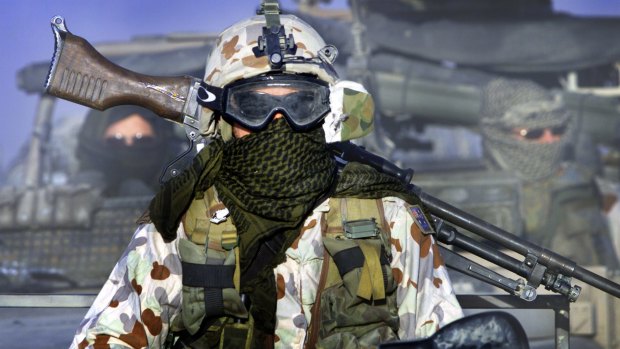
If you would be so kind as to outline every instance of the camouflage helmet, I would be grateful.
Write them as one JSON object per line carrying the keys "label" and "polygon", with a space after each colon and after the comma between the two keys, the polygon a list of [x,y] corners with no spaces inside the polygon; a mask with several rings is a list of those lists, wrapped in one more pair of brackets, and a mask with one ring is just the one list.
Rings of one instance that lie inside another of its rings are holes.
{"label": "camouflage helmet", "polygon": [[[329,84],[330,88],[330,112],[325,117],[326,141],[331,142],[359,138],[372,131],[373,123],[374,104],[372,98],[362,85],[349,81],[340,81],[332,65],[337,53],[335,47],[326,44],[322,38],[310,25],[293,15],[280,15],[279,20],[287,35],[292,35],[296,46],[296,53],[286,54],[284,64],[275,71],[267,55],[257,56],[254,52],[267,21],[265,16],[259,15],[239,22],[224,30],[219,36],[206,64],[204,83],[221,89],[238,80],[251,78],[276,71],[286,74],[298,74],[311,75]],[[219,135],[225,140],[232,138],[231,125],[221,119],[211,109],[203,108],[201,130],[205,136],[214,136],[219,130]]]}
{"label": "camouflage helmet", "polygon": [[[256,57],[252,49],[258,45],[258,40],[266,23],[265,16],[255,16],[237,23],[224,30],[217,39],[215,47],[207,61],[204,81],[210,85],[218,87],[223,87],[236,80],[249,78],[272,71],[271,65],[267,56]],[[301,56],[308,60],[316,59],[316,63],[303,62],[292,64],[284,64],[281,69],[286,73],[309,73],[328,83],[334,83],[338,78],[329,61],[319,57],[319,52],[327,46],[321,37],[310,25],[293,15],[280,15],[280,21],[287,33],[291,33],[294,37],[297,48],[296,56]]]}

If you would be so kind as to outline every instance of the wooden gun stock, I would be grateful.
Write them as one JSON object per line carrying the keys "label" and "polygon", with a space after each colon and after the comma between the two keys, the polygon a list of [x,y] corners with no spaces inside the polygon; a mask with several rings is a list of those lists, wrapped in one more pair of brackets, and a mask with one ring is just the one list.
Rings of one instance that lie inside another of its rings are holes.
{"label": "wooden gun stock", "polygon": [[171,77],[158,77],[136,73],[118,66],[107,59],[102,55],[86,40],[69,32],[66,28],[63,17],[57,16],[52,19],[51,25],[55,36],[55,50],[45,87],[46,92],[54,96],[100,110],[119,105],[128,104],[141,106],[151,110],[162,117],[182,123],[184,115],[195,115],[197,108],[195,93],[200,80],[191,76]]}

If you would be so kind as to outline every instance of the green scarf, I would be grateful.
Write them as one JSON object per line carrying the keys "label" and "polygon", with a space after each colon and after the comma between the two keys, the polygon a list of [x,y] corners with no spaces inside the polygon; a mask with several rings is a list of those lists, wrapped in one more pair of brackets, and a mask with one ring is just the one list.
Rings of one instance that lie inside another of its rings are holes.
{"label": "green scarf", "polygon": [[[213,185],[217,189],[219,197],[230,211],[239,238],[242,291],[249,294],[252,302],[252,314],[258,329],[267,334],[273,333],[275,325],[276,288],[272,269],[285,260],[286,250],[298,236],[302,224],[318,203],[330,195],[338,197],[377,198],[388,196],[398,196],[410,203],[419,203],[418,198],[408,192],[406,186],[395,178],[381,173],[368,166],[357,163],[349,163],[338,176],[336,169],[336,164],[324,141],[324,134],[321,127],[305,133],[294,132],[284,119],[277,119],[266,130],[224,143],[220,140],[213,141],[199,153],[190,168],[165,184],[150,204],[150,219],[167,242],[176,239],[176,231],[183,215],[193,199],[202,197],[204,191]],[[282,243],[274,258],[247,277],[248,272],[261,244],[277,235]]]}
{"label": "green scarf", "polygon": [[[213,141],[199,153],[188,170],[167,182],[153,200],[149,208],[151,220],[167,242],[174,239],[179,222],[193,199],[201,197],[208,188],[215,186],[222,201],[230,211],[232,220],[236,226],[239,240],[242,292],[249,294],[252,302],[252,313],[257,324],[267,333],[272,332],[275,322],[275,296],[276,286],[272,274],[273,268],[284,260],[284,252],[295,240],[306,217],[321,199],[325,198],[336,176],[336,165],[324,141],[324,134],[321,128],[305,133],[294,132],[284,119],[277,119],[266,130],[224,143],[220,140]],[[255,258],[261,243],[274,237],[279,234],[280,242],[276,257],[256,270]],[[252,266],[252,273],[247,273]]]}

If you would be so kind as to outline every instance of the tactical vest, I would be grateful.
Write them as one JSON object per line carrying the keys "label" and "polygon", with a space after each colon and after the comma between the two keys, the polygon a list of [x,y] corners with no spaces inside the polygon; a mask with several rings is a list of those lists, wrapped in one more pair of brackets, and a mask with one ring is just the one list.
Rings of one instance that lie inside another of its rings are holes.
{"label": "tactical vest", "polygon": [[[349,198],[343,199],[331,198],[329,202],[329,211],[324,214],[322,231],[325,254],[306,344],[307,348],[330,348],[349,343],[348,347],[355,348],[397,339],[399,320],[396,307],[396,285],[391,272],[391,249],[389,244],[390,228],[385,219],[382,200]],[[193,201],[183,218],[184,229],[188,238],[179,240],[179,253],[182,261],[183,275],[183,297],[181,314],[172,325],[167,345],[172,348],[251,348],[253,321],[239,293],[240,275],[236,230],[230,217],[221,219],[227,208],[218,200],[214,188],[210,188],[203,196]]]}

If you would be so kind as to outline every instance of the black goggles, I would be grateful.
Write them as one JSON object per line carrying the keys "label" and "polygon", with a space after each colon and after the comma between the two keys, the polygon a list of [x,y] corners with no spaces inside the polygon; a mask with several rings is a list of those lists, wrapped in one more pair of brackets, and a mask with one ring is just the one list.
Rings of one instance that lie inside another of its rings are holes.
{"label": "black goggles", "polygon": [[310,77],[288,74],[261,76],[232,83],[221,90],[219,104],[204,99],[212,99],[216,95],[211,87],[203,84],[202,88],[206,90],[198,92],[198,99],[201,104],[213,110],[219,111],[227,121],[238,124],[252,131],[259,131],[265,128],[277,113],[281,113],[287,120],[293,129],[300,131],[307,130],[317,125],[330,110],[329,99],[329,85],[323,81]]}

